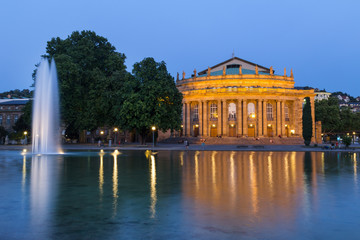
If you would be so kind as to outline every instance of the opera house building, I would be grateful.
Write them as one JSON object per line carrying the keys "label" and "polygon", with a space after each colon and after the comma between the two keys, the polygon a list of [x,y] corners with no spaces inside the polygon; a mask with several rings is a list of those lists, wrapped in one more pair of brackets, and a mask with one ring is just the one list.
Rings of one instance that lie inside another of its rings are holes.
{"label": "opera house building", "polygon": [[310,98],[313,122],[313,136],[315,136],[314,99],[314,90],[294,89],[294,78],[292,69],[288,77],[285,69],[283,75],[275,74],[272,67],[267,68],[239,58],[233,58],[197,73],[195,69],[191,77],[186,78],[184,71],[181,79],[177,76],[176,84],[183,97],[182,134],[189,137],[302,137],[302,111],[305,96]]}

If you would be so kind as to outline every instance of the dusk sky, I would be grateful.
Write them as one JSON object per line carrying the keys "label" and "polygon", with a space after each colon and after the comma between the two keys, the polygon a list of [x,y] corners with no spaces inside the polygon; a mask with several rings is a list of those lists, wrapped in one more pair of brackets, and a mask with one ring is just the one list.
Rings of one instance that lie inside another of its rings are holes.
{"label": "dusk sky", "polygon": [[104,37],[120,52],[126,55],[127,70],[131,72],[133,64],[147,57],[152,57],[157,61],[165,61],[169,72],[174,76],[184,70],[188,77],[196,67],[198,72],[230,58],[234,52],[237,57],[268,67],[273,66],[276,74],[283,74],[284,68],[293,69],[296,86],[309,86],[326,90],[330,92],[342,91],[354,96],[360,96],[360,76],[359,72],[360,58],[360,0],[326,1],[303,0],[299,1],[240,0],[226,1],[191,1],[187,0],[177,1],[133,1],[105,0],[101,1],[81,0],[47,0],[15,1],[2,1],[0,9],[0,25],[1,29],[0,48],[0,73],[1,79],[0,92],[16,89],[29,88],[32,83],[31,74],[45,52],[47,41],[54,37],[66,38],[74,31],[91,30]]}

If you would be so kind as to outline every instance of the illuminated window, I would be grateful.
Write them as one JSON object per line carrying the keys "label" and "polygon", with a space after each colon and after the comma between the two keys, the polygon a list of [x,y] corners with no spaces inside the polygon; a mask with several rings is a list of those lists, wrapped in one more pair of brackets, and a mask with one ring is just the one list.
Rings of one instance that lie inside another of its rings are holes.
{"label": "illuminated window", "polygon": [[195,105],[194,106],[194,113],[193,117],[194,119],[198,119],[199,117],[199,111],[198,104],[197,104]]}
{"label": "illuminated window", "polygon": [[14,122],[15,124],[18,120],[18,115],[14,115]]}
{"label": "illuminated window", "polygon": [[229,119],[235,119],[236,117],[236,104],[234,103],[230,103],[228,108],[229,114]]}
{"label": "illuminated window", "polygon": [[251,115],[255,114],[255,104],[253,103],[249,103],[248,106],[248,116],[252,116]]}
{"label": "illuminated window", "polygon": [[268,103],[267,104],[266,108],[267,112],[267,120],[272,121],[273,119],[273,108],[272,104]]}
{"label": "illuminated window", "polygon": [[215,103],[211,103],[210,108],[210,119],[216,119],[218,117],[217,108],[217,104]]}
{"label": "illuminated window", "polygon": [[287,105],[286,104],[284,108],[285,116],[285,120],[288,121],[289,121],[289,109]]}
{"label": "illuminated window", "polygon": [[7,117],[6,124],[8,124],[9,126],[11,119],[10,115],[9,114]]}

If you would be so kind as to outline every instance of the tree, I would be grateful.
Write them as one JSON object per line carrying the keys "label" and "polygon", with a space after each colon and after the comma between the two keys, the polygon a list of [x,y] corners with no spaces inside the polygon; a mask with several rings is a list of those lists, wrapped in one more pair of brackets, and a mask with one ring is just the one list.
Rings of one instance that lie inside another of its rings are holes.
{"label": "tree", "polygon": [[47,44],[46,53],[45,57],[55,59],[58,73],[60,102],[61,108],[61,115],[66,127],[67,132],[74,136],[81,130],[94,130],[101,126],[112,125],[113,121],[113,103],[117,101],[116,94],[122,81],[129,75],[124,64],[125,60],[125,55],[115,51],[115,47],[110,44],[106,38],[96,35],[96,33],[91,31],[75,31],[63,41],[59,37],[51,39]]}
{"label": "tree", "polygon": [[352,138],[349,136],[345,135],[344,137],[343,135],[343,142],[345,145],[347,149],[350,145],[352,141]]}
{"label": "tree", "polygon": [[141,136],[142,143],[145,143],[145,138],[147,134],[151,132],[151,127],[155,125],[157,130],[165,131],[170,129],[179,131],[181,124],[182,94],[177,90],[173,77],[168,73],[165,62],[157,62],[152,58],[146,58],[140,62],[134,64],[133,69],[133,78],[129,78],[127,82],[123,87],[123,100],[122,105],[118,107],[120,110],[116,120],[120,127],[130,130],[135,129]]}
{"label": "tree", "polygon": [[305,104],[303,110],[302,123],[303,121],[303,134],[304,142],[306,146],[309,146],[311,141],[312,135],[312,121],[311,110],[310,99],[311,98],[307,97],[305,99]]}
{"label": "tree", "polygon": [[334,132],[338,132],[340,128],[341,124],[340,114],[340,110],[337,98],[330,97],[328,100],[324,99],[320,101],[316,101],[315,104],[315,117],[316,121],[321,121],[322,125],[322,130],[325,132],[329,133]]}

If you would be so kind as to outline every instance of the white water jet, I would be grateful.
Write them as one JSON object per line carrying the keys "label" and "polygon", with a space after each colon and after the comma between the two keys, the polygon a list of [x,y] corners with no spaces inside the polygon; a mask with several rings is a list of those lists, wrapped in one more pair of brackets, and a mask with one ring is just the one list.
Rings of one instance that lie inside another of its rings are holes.
{"label": "white water jet", "polygon": [[32,152],[38,154],[55,154],[61,152],[60,143],[60,128],[59,99],[58,86],[56,66],[54,60],[51,61],[51,67],[49,64],[48,59],[43,59],[38,67],[36,75],[35,90],[35,94],[33,106],[32,131]]}

